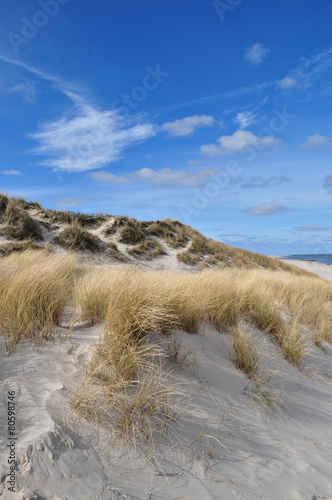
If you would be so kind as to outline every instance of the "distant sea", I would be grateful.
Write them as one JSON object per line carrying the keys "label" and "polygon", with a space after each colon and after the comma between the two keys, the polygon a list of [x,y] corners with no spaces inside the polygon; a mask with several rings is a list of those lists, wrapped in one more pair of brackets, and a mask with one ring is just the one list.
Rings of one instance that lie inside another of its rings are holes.
{"label": "distant sea", "polygon": [[332,265],[332,254],[304,254],[300,255],[290,255],[280,257],[283,259],[290,259],[307,261],[311,261]]}

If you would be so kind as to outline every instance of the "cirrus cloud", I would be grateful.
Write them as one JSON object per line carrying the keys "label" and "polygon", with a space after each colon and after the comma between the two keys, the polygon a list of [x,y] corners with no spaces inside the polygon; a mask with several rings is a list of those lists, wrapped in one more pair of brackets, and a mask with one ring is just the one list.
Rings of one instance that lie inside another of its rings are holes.
{"label": "cirrus cloud", "polygon": [[120,159],[123,152],[126,148],[145,140],[156,135],[155,127],[148,123],[139,124],[132,126],[126,123],[124,118],[115,111],[103,110],[98,110],[91,106],[77,101],[74,116],[68,117],[64,116],[56,120],[42,124],[39,132],[30,134],[30,137],[40,143],[31,153],[46,156],[41,164],[57,170],[72,172],[81,172],[100,168]]}

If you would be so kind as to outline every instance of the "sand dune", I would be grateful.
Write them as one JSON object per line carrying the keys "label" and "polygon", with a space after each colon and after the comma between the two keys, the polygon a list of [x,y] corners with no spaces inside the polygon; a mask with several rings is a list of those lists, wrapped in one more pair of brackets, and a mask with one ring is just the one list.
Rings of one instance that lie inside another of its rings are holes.
{"label": "sand dune", "polygon": [[[331,348],[313,350],[311,358],[302,372],[278,355],[276,346],[268,340],[264,348],[264,358],[273,379],[271,398],[275,398],[279,410],[269,415],[255,403],[255,387],[230,361],[230,337],[219,333],[206,323],[196,336],[180,331],[174,332],[168,342],[175,337],[181,342],[180,352],[191,352],[182,365],[167,362],[164,368],[171,383],[177,383],[184,395],[179,412],[183,415],[172,426],[169,436],[135,447],[117,442],[109,432],[69,412],[69,402],[83,374],[84,363],[101,333],[102,325],[87,328],[86,323],[75,323],[65,341],[60,340],[69,330],[58,327],[55,341],[45,341],[34,347],[27,343],[20,343],[11,355],[3,354],[1,364],[1,460],[1,498],[74,500],[115,499],[204,499],[248,499],[295,500],[328,498],[332,496],[331,474],[332,470],[332,396]],[[17,480],[19,491],[13,494],[4,487],[8,452],[6,448],[7,390],[16,390],[18,439],[16,446],[18,463]],[[315,366],[316,373],[309,376],[310,366]]]}

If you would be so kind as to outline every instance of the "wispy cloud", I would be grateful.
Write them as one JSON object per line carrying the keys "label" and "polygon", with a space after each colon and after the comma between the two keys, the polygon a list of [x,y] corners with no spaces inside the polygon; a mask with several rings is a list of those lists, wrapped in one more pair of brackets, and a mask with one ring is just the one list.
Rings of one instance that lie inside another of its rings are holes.
{"label": "wispy cloud", "polygon": [[134,125],[128,121],[116,111],[97,109],[78,93],[79,86],[62,80],[24,63],[0,56],[1,61],[20,67],[44,80],[51,82],[74,104],[66,114],[58,119],[41,124],[38,132],[33,133],[28,136],[37,142],[38,146],[33,149],[31,153],[45,157],[40,164],[56,170],[61,170],[71,172],[81,172],[101,168],[119,159],[125,149],[146,139],[152,137],[156,134],[156,127],[149,123],[138,123]]}
{"label": "wispy cloud", "polygon": [[266,58],[269,51],[262,43],[255,43],[246,49],[244,56],[244,59],[248,62],[252,64],[257,65],[261,63]]}
{"label": "wispy cloud", "polygon": [[7,176],[16,176],[23,175],[23,173],[19,171],[15,170],[3,170],[5,171],[1,171],[0,173]]}
{"label": "wispy cloud", "polygon": [[206,169],[202,168],[195,172],[180,170],[175,170],[168,168],[163,168],[157,171],[147,168],[143,168],[133,173],[135,177],[140,180],[145,180],[149,181],[153,184],[166,187],[194,187],[203,186],[211,175],[217,174],[217,169]]}
{"label": "wispy cloud", "polygon": [[238,89],[230,91],[202,97],[168,106],[155,109],[151,113],[159,114],[165,112],[185,108],[199,104],[209,103],[220,100],[227,100],[239,98],[247,94],[256,93],[266,90],[280,88],[284,89],[294,85],[294,81],[298,88],[306,88],[309,84],[311,77],[316,73],[321,72],[329,68],[332,63],[332,48],[324,51],[310,58],[302,58],[301,62],[296,64],[296,66],[285,78],[260,83],[255,85],[242,87]]}
{"label": "wispy cloud", "polygon": [[238,112],[236,116],[235,121],[239,126],[242,130],[253,124],[256,122],[256,115],[254,114],[250,111],[246,111],[242,112]]}
{"label": "wispy cloud", "polygon": [[242,87],[239,89],[235,90],[212,95],[199,98],[160,108],[155,109],[151,113],[159,114],[163,112],[171,111],[184,108],[189,107],[193,105],[209,103],[220,100],[226,100],[235,99],[247,94],[254,93],[270,88],[274,88],[278,84],[278,80],[274,81],[264,82],[260,84],[249,86]]}
{"label": "wispy cloud", "polygon": [[306,225],[304,226],[298,226],[294,228],[297,231],[306,232],[310,232],[325,231],[331,229],[329,228],[324,226],[310,225]]}
{"label": "wispy cloud", "polygon": [[261,204],[247,208],[244,212],[245,213],[258,216],[267,215],[280,214],[292,211],[294,209],[280,205],[275,204],[265,203],[266,204]]}
{"label": "wispy cloud", "polygon": [[81,172],[101,168],[120,159],[123,152],[126,148],[156,135],[155,127],[148,123],[129,126],[124,119],[116,111],[98,110],[90,105],[84,104],[76,107],[72,117],[63,117],[57,120],[41,124],[39,132],[30,134],[31,138],[37,141],[39,145],[32,152],[46,157],[41,163],[56,170],[62,170],[70,172]]}
{"label": "wispy cloud", "polygon": [[100,171],[96,172],[92,172],[86,175],[93,180],[106,183],[113,184],[127,184],[131,182],[130,180],[120,176],[117,176],[113,174],[106,171]]}
{"label": "wispy cloud", "polygon": [[242,188],[246,189],[269,188],[273,187],[274,186],[278,186],[284,183],[293,181],[292,180],[292,178],[287,176],[272,176],[268,178],[266,178],[259,176],[255,176],[257,177],[251,177],[249,181],[242,184],[241,185]]}
{"label": "wispy cloud", "polygon": [[247,131],[239,130],[232,135],[228,136],[222,136],[214,143],[201,146],[200,151],[205,155],[212,157],[230,155],[234,155],[252,149],[261,150],[282,144],[281,140],[272,136],[267,136],[260,138],[251,132]]}
{"label": "wispy cloud", "polygon": [[[303,57],[300,62],[283,80],[279,81],[279,86],[284,89],[295,87],[306,89],[312,85],[318,75],[319,79],[315,81],[321,86],[320,78],[322,73],[331,68],[332,64],[332,48],[328,48],[310,57]],[[330,82],[328,79],[328,85]]]}
{"label": "wispy cloud", "polygon": [[9,89],[8,90],[9,93],[15,93],[19,95],[28,103],[32,104],[36,102],[36,91],[33,85],[29,82],[20,82],[20,83]]}
{"label": "wispy cloud", "polygon": [[200,115],[192,116],[170,122],[164,123],[161,127],[161,129],[167,132],[171,137],[178,136],[188,136],[192,134],[199,128],[213,125],[215,121],[214,116]]}
{"label": "wispy cloud", "polygon": [[35,67],[20,61],[15,60],[2,55],[0,55],[0,61],[7,63],[14,66],[19,67],[32,74],[46,81],[48,81],[56,85],[59,89],[59,90],[65,94],[69,91],[76,92],[80,90],[78,85],[68,81],[64,81],[59,78],[49,74]]}
{"label": "wispy cloud", "polygon": [[330,139],[321,135],[317,133],[309,137],[308,138],[305,143],[301,144],[301,147],[305,149],[312,149],[320,147],[332,145]]}

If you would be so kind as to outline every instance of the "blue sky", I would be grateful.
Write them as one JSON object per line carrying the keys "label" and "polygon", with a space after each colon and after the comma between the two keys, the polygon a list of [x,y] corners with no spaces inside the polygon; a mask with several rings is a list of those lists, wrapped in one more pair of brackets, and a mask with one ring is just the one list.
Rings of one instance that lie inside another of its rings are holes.
{"label": "blue sky", "polygon": [[206,235],[232,245],[267,254],[332,253],[331,203],[332,199],[332,132],[331,121],[332,87],[332,3],[325,0],[274,0],[177,1],[124,0],[120,2],[64,0],[13,1],[0,5],[0,190],[13,195],[22,195],[49,208],[123,214],[146,220],[170,217],[194,226]]}

